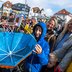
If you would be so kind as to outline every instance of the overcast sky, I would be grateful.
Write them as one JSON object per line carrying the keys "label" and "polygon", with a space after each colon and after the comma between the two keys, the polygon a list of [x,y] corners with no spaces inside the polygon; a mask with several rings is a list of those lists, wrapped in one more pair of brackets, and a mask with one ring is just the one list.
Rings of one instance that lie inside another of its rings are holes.
{"label": "overcast sky", "polygon": [[[32,8],[33,7],[37,7],[41,8],[39,9],[44,8],[45,13],[48,15],[52,15],[60,10],[65,8],[67,10],[72,13],[72,0],[26,0],[28,5]],[[25,3],[25,0],[9,0],[10,1],[14,4],[15,3]],[[0,2],[0,7],[2,4],[3,3],[7,1],[8,0],[2,0],[4,2]],[[0,1],[1,1],[1,0],[0,0]]]}

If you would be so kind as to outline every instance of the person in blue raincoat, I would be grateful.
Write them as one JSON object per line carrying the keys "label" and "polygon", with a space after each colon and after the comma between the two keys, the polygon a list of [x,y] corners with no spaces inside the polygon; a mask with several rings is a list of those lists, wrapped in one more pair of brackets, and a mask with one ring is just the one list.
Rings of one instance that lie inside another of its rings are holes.
{"label": "person in blue raincoat", "polygon": [[43,66],[48,64],[49,57],[48,59],[49,52],[49,46],[48,42],[45,41],[44,38],[45,37],[47,28],[46,29],[46,24],[42,22],[40,22],[34,26],[33,30],[33,34],[35,38],[37,41],[37,45],[35,46],[35,50],[33,50],[33,53],[27,58],[25,63],[26,71],[27,72],[40,72],[40,71],[42,67]]}

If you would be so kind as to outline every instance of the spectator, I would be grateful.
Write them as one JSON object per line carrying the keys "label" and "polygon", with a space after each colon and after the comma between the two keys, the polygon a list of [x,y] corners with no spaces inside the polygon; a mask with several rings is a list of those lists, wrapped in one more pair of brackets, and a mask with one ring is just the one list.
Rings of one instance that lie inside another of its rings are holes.
{"label": "spectator", "polygon": [[55,67],[54,71],[55,70],[54,72],[58,72],[56,71],[59,70],[59,72],[64,72],[72,61],[72,36],[70,36],[68,40],[64,43],[62,48],[59,49],[54,51],[54,52],[50,54],[50,60],[49,58],[48,68],[50,68],[56,65],[57,61],[58,62],[60,63]]}
{"label": "spectator", "polygon": [[47,24],[47,29],[48,27],[47,33],[45,38],[49,43],[50,47],[50,51],[51,53],[54,49],[54,47],[56,39],[56,31],[54,29],[57,22],[55,21],[58,21],[54,18],[51,18]]}
{"label": "spectator", "polygon": [[64,29],[58,37],[56,41],[55,48],[55,50],[61,48],[62,48],[63,44],[69,37],[72,33],[72,19],[66,24],[65,25]]}
{"label": "spectator", "polygon": [[38,44],[35,46],[35,50],[33,52],[26,60],[25,67],[26,67],[26,71],[29,72],[40,72],[40,71],[42,67],[42,66],[47,65],[48,61],[49,49],[49,45],[44,39],[44,37],[46,33],[46,24],[42,22],[39,23],[34,26],[33,33],[35,37],[35,39],[36,39]]}
{"label": "spectator", "polygon": [[11,13],[10,13],[8,22],[14,22],[14,15]]}

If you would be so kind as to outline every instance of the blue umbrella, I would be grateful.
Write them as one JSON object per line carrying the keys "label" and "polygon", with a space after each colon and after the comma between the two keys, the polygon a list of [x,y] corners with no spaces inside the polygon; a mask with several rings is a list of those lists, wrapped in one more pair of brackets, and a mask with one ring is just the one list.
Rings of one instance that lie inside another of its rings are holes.
{"label": "blue umbrella", "polygon": [[19,33],[5,32],[0,32],[0,65],[7,66],[16,66],[20,61],[24,59],[29,55],[30,55],[32,51],[35,47],[36,43],[37,43],[33,36],[30,34]]}

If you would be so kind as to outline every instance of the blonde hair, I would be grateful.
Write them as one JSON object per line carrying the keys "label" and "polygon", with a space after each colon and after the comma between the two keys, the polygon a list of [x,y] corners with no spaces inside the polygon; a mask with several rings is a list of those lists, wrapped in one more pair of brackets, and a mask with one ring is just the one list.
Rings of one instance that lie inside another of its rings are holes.
{"label": "blonde hair", "polygon": [[49,21],[49,23],[52,19],[55,23],[55,27],[59,26],[58,25],[58,22],[56,18],[57,17],[51,17]]}

